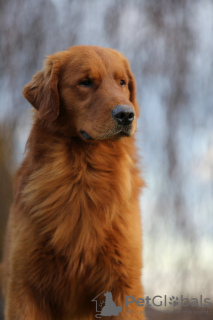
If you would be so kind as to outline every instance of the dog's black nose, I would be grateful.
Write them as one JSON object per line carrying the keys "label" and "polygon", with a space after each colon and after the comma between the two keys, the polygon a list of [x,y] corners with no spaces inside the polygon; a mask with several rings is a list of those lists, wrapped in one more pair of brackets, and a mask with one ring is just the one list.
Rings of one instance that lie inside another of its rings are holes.
{"label": "dog's black nose", "polygon": [[116,120],[119,125],[125,126],[130,124],[133,122],[135,114],[134,111],[131,106],[127,105],[117,105],[112,111],[112,117]]}

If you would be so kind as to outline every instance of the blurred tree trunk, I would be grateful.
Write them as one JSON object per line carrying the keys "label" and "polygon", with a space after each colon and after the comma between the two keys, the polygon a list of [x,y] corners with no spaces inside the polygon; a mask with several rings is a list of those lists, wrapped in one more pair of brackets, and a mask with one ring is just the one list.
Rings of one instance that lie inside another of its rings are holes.
{"label": "blurred tree trunk", "polygon": [[14,128],[12,123],[8,124],[2,125],[0,129],[0,255],[1,257],[6,224],[12,199],[12,177],[11,170],[13,158],[14,157],[13,152],[13,130]]}

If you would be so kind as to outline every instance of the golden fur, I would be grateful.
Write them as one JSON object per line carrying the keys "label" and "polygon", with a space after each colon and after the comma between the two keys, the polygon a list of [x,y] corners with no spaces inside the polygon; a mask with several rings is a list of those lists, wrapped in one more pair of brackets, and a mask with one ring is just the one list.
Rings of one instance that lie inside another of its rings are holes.
{"label": "golden fur", "polygon": [[27,145],[25,158],[16,176],[14,192],[14,200],[10,214],[4,250],[3,271],[3,291],[6,303],[5,312],[5,320],[94,320],[96,312],[93,300],[102,291],[111,291],[115,304],[124,308],[117,317],[104,317],[104,319],[146,319],[140,314],[144,309],[134,303],[125,308],[125,297],[129,295],[139,298],[144,297],[141,282],[142,254],[140,216],[138,199],[141,188],[144,184],[139,175],[136,150],[134,142],[134,133],[136,126],[136,117],[131,125],[121,129],[111,115],[113,108],[118,105],[129,105],[138,116],[134,77],[131,72],[126,58],[115,50],[89,46],[76,46],[49,56],[45,62],[43,70],[37,73],[23,91],[24,97],[35,107],[34,122]]}

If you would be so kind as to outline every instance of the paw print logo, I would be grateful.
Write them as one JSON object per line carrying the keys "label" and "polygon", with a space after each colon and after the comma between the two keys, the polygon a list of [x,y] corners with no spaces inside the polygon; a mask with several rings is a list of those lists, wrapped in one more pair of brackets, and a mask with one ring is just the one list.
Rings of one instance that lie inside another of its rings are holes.
{"label": "paw print logo", "polygon": [[173,296],[169,298],[170,302],[168,303],[171,305],[173,305],[173,307],[177,306],[179,304],[178,299],[178,297],[174,298],[176,297]]}
{"label": "paw print logo", "polygon": [[100,300],[99,305],[101,309],[102,309],[105,304],[105,299],[101,299],[103,300]]}

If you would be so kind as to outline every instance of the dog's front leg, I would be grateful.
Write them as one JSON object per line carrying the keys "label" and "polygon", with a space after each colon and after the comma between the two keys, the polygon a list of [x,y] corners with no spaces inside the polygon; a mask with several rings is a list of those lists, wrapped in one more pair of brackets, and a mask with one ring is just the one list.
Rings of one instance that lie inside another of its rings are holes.
{"label": "dog's front leg", "polygon": [[53,320],[47,310],[43,310],[39,308],[34,299],[26,292],[21,290],[17,291],[16,286],[15,286],[11,283],[10,282],[7,294],[6,304],[5,311],[5,320]]}

